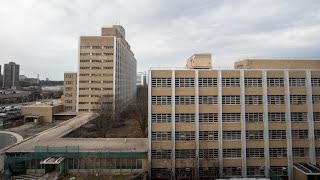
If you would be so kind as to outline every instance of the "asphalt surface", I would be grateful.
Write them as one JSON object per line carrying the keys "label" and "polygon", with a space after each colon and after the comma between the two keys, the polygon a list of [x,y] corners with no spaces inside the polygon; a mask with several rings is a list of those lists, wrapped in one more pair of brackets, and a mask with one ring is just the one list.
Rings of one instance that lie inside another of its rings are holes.
{"label": "asphalt surface", "polygon": [[17,142],[17,139],[11,135],[10,134],[0,133],[0,149],[1,149],[8,146],[13,144]]}

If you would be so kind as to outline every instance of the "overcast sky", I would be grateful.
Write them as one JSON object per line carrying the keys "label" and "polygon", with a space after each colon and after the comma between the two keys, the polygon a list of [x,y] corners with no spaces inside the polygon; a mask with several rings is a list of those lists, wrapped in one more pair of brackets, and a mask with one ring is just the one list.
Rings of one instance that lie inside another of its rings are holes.
{"label": "overcast sky", "polygon": [[213,53],[213,66],[226,67],[232,67],[233,62],[242,58],[253,57],[320,58],[320,0],[314,0],[247,0],[224,0],[127,0],[0,0],[0,65],[13,60],[21,65],[21,73],[30,77],[35,77],[39,73],[41,79],[49,78],[55,80],[62,80],[64,71],[76,71],[77,67],[78,40],[80,35],[99,35],[101,26],[110,26],[118,22],[126,29],[126,37],[138,62],[138,71],[147,71],[149,67],[184,66],[186,59],[195,53]]}

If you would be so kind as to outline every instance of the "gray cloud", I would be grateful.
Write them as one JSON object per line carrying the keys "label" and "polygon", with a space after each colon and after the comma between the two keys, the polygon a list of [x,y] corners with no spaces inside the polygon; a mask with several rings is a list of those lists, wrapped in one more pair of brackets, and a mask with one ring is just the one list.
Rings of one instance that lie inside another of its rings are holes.
{"label": "gray cloud", "polygon": [[35,76],[39,73],[41,78],[62,79],[64,71],[75,71],[77,66],[77,50],[79,35],[99,35],[101,26],[110,26],[116,22],[120,22],[125,27],[127,34],[127,38],[138,61],[138,71],[146,71],[149,67],[166,66],[184,66],[185,60],[194,53],[211,52],[214,56],[214,65],[222,67],[231,66],[235,60],[248,57],[278,57],[301,58],[320,58],[320,2],[316,0],[303,1],[297,0],[287,1],[283,0],[257,1],[250,0],[244,1],[233,1],[229,0],[219,1],[205,0],[201,1],[191,0],[180,1],[158,0],[139,0],[135,1],[115,0],[92,0],[88,1],[78,0],[49,0],[45,1],[37,0],[3,0],[0,7],[0,64],[6,63],[9,59],[21,64],[21,73],[30,76]]}

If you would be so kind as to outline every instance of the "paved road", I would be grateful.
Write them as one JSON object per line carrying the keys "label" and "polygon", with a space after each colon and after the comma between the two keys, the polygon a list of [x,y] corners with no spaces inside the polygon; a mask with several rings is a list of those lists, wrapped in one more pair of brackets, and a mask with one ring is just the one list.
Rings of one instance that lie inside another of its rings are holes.
{"label": "paved road", "polygon": [[1,149],[8,146],[13,144],[17,142],[17,139],[13,136],[9,134],[3,133],[0,132],[0,149]]}

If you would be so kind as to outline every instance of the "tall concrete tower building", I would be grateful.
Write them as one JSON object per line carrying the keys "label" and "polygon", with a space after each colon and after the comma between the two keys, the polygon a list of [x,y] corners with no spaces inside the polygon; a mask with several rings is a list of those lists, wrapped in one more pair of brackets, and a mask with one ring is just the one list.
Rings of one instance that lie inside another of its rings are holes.
{"label": "tall concrete tower building", "polygon": [[2,85],[4,89],[15,89],[19,87],[19,77],[20,65],[19,65],[14,62],[9,62],[8,64],[4,64],[3,85],[2,83]]}
{"label": "tall concrete tower building", "polygon": [[[125,40],[125,29],[119,25],[115,25],[111,27],[102,28],[101,32],[101,36],[81,36],[79,44],[79,69],[76,79],[74,74],[72,78],[66,78],[70,75],[65,75],[65,84],[69,88],[68,97],[64,97],[64,101],[65,109],[70,111],[85,112],[93,112],[98,110],[98,105],[102,99],[108,103],[113,104],[115,109],[120,112],[124,110],[131,100],[132,101],[136,92],[136,60],[128,42]],[[69,86],[72,86],[77,83],[77,89],[76,94],[70,95],[73,92]],[[76,107],[75,109],[71,107]]]}

